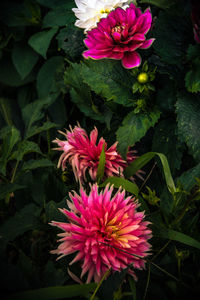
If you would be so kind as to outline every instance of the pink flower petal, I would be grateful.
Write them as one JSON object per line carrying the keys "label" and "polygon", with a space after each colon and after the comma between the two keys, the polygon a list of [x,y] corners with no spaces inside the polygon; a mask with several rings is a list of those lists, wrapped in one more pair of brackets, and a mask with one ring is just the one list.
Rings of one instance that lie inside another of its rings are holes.
{"label": "pink flower petal", "polygon": [[124,56],[122,60],[122,63],[124,67],[129,69],[130,68],[138,67],[139,66],[141,62],[141,58],[139,54],[135,51],[133,52],[125,52]]}
{"label": "pink flower petal", "polygon": [[154,38],[147,40],[138,48],[142,49],[146,49],[150,47],[155,40]]}

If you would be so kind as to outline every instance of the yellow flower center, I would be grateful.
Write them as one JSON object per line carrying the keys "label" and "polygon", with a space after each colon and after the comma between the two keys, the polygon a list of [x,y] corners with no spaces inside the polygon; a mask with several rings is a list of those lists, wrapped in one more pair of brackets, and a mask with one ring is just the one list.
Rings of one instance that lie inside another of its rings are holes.
{"label": "yellow flower center", "polygon": [[143,84],[147,82],[148,80],[148,74],[144,72],[143,72],[139,74],[137,78],[138,82]]}
{"label": "yellow flower center", "polygon": [[101,14],[105,13],[109,13],[111,11],[109,9],[105,9],[105,11],[103,8],[100,12]]}

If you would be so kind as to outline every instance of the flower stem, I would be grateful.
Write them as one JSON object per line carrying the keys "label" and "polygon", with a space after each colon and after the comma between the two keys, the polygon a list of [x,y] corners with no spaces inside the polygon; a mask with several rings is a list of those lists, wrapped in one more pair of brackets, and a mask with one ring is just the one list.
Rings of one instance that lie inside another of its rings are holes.
{"label": "flower stem", "polygon": [[150,265],[149,263],[148,268],[147,280],[144,293],[143,300],[145,300],[148,288],[150,280]]}
{"label": "flower stem", "polygon": [[146,177],[139,190],[139,194],[150,177],[154,169],[157,164],[156,162],[155,162],[147,177]]}
{"label": "flower stem", "polygon": [[94,300],[94,298],[96,294],[103,282],[109,274],[110,272],[110,270],[111,269],[107,270],[98,284],[90,299],[90,300]]}

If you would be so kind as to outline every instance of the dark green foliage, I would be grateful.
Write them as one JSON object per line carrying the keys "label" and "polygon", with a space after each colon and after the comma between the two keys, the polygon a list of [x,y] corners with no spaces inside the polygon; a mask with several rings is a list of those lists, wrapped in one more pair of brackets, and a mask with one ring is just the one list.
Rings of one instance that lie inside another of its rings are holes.
{"label": "dark green foliage", "polygon": [[[146,210],[146,220],[152,222],[151,256],[146,257],[146,271],[136,270],[137,282],[128,273],[128,268],[119,273],[113,273],[102,283],[93,300],[107,299],[112,300],[129,299],[140,300],[196,298],[199,293],[200,232],[199,228],[200,214],[200,74],[200,45],[196,43],[193,34],[190,0],[137,0],[138,5],[144,10],[150,6],[153,17],[152,27],[148,35],[156,39],[150,50],[139,50],[143,63],[138,69],[128,70],[122,67],[121,61],[105,59],[100,60],[84,59],[82,54],[86,49],[84,42],[86,36],[82,30],[74,25],[76,19],[72,10],[75,6],[75,0],[26,0],[14,1],[9,0],[0,2],[0,243],[0,265],[2,276],[0,287],[2,299],[90,299],[97,287],[97,283],[85,284],[85,276],[81,279],[83,284],[75,283],[68,273],[69,262],[74,258],[72,254],[58,261],[50,252],[58,247],[56,234],[61,232],[48,224],[53,220],[67,223],[67,217],[57,209],[68,208],[67,201],[72,190],[79,192],[79,184],[75,180],[72,169],[68,163],[64,172],[56,167],[61,153],[52,149],[57,145],[51,142],[57,137],[62,140],[66,139],[56,131],[64,131],[78,122],[89,133],[96,126],[100,136],[105,139],[109,148],[117,139],[119,152],[125,160],[128,149],[137,151],[138,158],[127,167],[123,177],[104,178],[106,154],[103,150],[99,159],[98,182],[100,189],[110,182],[117,190],[121,185],[126,191],[127,195],[137,197],[140,205],[138,211]],[[70,266],[70,271],[80,278],[81,262]],[[138,74],[146,71],[149,78],[145,84],[138,81]],[[135,176],[141,168],[144,181]],[[88,191],[89,182],[84,186]]]}
{"label": "dark green foliage", "polygon": [[178,129],[180,137],[187,145],[190,150],[191,153],[198,162],[200,159],[200,141],[198,137],[199,135],[200,121],[199,117],[200,111],[200,106],[199,97],[197,96],[193,96],[192,94],[184,93],[179,93],[177,98],[176,109],[177,113]]}

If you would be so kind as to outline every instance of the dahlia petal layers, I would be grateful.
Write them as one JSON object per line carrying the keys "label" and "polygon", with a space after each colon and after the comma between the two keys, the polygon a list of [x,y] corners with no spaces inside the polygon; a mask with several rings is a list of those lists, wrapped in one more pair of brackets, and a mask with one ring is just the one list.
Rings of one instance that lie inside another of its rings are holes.
{"label": "dahlia petal layers", "polygon": [[122,65],[126,68],[133,68],[139,66],[141,62],[141,58],[136,49],[145,49],[150,47],[154,40],[154,39],[146,40],[146,35],[149,30],[151,26],[152,20],[152,16],[149,8],[143,13],[132,2],[129,7],[125,10],[121,8],[116,8],[115,10],[110,12],[107,18],[102,18],[95,28],[90,31],[88,31],[87,38],[84,40],[85,44],[89,49],[82,53],[85,58],[101,59],[106,58],[114,59],[122,61]]}
{"label": "dahlia petal layers", "polygon": [[[88,196],[82,188],[79,195],[76,193],[70,194],[71,201],[67,201],[69,209],[59,209],[68,218],[68,223],[52,221],[50,224],[58,227],[65,232],[58,234],[61,238],[59,240],[61,243],[56,250],[51,251],[51,253],[59,255],[60,258],[76,252],[76,257],[69,263],[72,264],[80,260],[82,269],[81,277],[88,272],[87,283],[94,278],[95,282],[99,282],[107,270],[120,271],[131,266],[135,269],[141,269],[145,267],[145,257],[149,255],[150,245],[147,240],[151,237],[151,230],[147,228],[149,222],[144,221],[144,212],[137,212],[138,202],[132,196],[125,198],[125,192],[119,189],[112,198],[113,187],[106,186],[104,190],[99,193],[98,186],[94,183]],[[128,272],[135,277],[133,269]]]}
{"label": "dahlia petal layers", "polygon": [[[82,183],[86,180],[86,172],[87,170],[92,180],[96,181],[100,155],[104,146],[106,162],[105,165],[105,171],[104,173],[106,177],[113,176],[123,176],[123,172],[128,163],[133,161],[138,157],[134,155],[135,151],[129,151],[127,155],[127,162],[117,153],[117,142],[107,149],[107,144],[103,138],[100,139],[97,145],[96,145],[98,134],[97,128],[93,129],[90,134],[90,139],[85,130],[79,126],[75,126],[73,130],[70,126],[71,132],[66,130],[66,133],[58,131],[66,137],[66,141],[62,141],[56,138],[53,142],[58,144],[59,148],[55,148],[54,150],[64,151],[61,155],[58,163],[58,167],[62,166],[62,170],[65,170],[67,161],[72,166],[73,170],[76,180]],[[137,175],[140,176],[139,172]]]}
{"label": "dahlia petal layers", "polygon": [[77,8],[73,8],[72,10],[75,14],[75,16],[79,19],[75,22],[75,26],[85,29],[85,33],[95,27],[97,23],[102,17],[106,17],[109,12],[117,7],[121,7],[128,1],[126,0],[75,0],[75,1]]}

